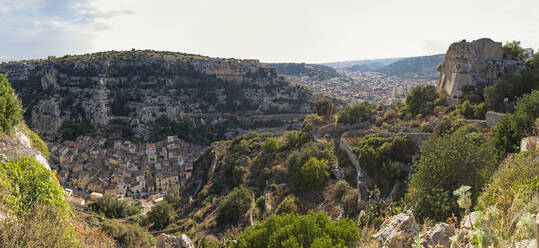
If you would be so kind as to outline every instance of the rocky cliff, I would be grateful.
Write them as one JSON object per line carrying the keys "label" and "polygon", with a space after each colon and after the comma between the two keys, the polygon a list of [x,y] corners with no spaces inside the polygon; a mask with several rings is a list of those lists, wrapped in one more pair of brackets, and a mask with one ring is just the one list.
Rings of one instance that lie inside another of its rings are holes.
{"label": "rocky cliff", "polygon": [[502,42],[495,42],[487,38],[471,41],[473,42],[462,41],[451,44],[442,62],[438,67],[440,75],[439,88],[445,89],[450,96],[457,97],[461,95],[461,89],[470,86],[476,89],[482,86],[494,83],[502,74],[519,72],[526,68],[524,61],[504,59],[502,46]]}
{"label": "rocky cliff", "polygon": [[187,117],[209,114],[212,118],[200,119],[202,123],[215,126],[225,123],[246,121],[250,115],[305,113],[310,111],[312,103],[310,92],[298,86],[294,86],[277,76],[275,69],[265,67],[255,60],[220,59],[174,52],[161,52],[147,50],[115,51],[40,60],[24,61],[0,64],[0,73],[8,73],[8,77],[27,110],[25,118],[32,128],[49,140],[58,139],[60,127],[67,121],[89,121],[97,130],[104,129],[121,119],[142,136],[158,117],[163,115],[180,123]]}

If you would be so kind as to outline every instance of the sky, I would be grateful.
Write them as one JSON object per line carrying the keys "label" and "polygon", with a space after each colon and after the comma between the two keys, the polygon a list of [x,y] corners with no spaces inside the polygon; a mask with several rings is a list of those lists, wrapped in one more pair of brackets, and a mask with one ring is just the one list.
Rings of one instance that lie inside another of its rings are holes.
{"label": "sky", "polygon": [[273,0],[269,1],[251,0],[0,0],[0,61],[40,58],[112,50],[148,49],[176,51],[225,58],[259,59],[264,62],[296,62],[317,63],[366,59],[417,56],[444,53],[452,42],[488,37],[500,42],[516,40],[521,41],[523,47],[539,48],[539,0],[445,0]]}

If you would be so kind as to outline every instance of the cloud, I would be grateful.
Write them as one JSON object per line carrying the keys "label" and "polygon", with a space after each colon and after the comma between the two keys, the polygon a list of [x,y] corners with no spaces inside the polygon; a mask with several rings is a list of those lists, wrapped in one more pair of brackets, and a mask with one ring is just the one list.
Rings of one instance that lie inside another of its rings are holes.
{"label": "cloud", "polygon": [[96,33],[110,29],[110,26],[106,23],[106,19],[124,15],[133,15],[134,11],[128,10],[101,11],[93,7],[91,0],[20,0],[14,1],[0,0],[0,30],[2,37],[0,41],[0,61],[35,58],[42,58],[52,55],[58,56],[94,50],[93,40]]}

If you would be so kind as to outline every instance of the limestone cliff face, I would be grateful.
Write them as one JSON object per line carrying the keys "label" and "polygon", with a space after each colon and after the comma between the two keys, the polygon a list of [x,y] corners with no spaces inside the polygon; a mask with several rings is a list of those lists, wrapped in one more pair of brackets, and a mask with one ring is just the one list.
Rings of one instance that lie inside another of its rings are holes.
{"label": "limestone cliff face", "polygon": [[525,63],[522,61],[503,59],[503,51],[501,42],[495,42],[487,38],[471,41],[473,42],[462,41],[451,44],[446,54],[444,59],[438,68],[440,75],[439,88],[445,89],[448,94],[453,97],[457,97],[461,95],[461,89],[467,86],[471,86],[475,88],[494,83],[502,74],[520,72],[525,68]]}
{"label": "limestone cliff face", "polygon": [[28,132],[26,125],[19,125],[16,129],[14,134],[10,135],[4,133],[0,133],[0,162],[18,158],[21,157],[29,157],[33,158],[44,166],[48,169],[51,170],[48,160],[44,156],[41,152],[32,146],[30,139],[26,133]]}
{"label": "limestone cliff face", "polygon": [[[107,129],[110,123],[120,119],[132,124],[135,130],[148,127],[162,114],[173,120],[181,120],[185,117],[196,116],[200,114],[229,114],[233,115],[258,114],[292,114],[309,112],[312,107],[311,93],[278,77],[275,69],[264,67],[256,60],[221,59],[173,52],[160,52],[147,50],[119,51],[115,51],[64,57],[45,60],[25,61],[0,65],[0,73],[8,72],[8,77],[27,110],[25,118],[32,128],[41,135],[50,139],[57,135],[58,128],[67,120],[88,120],[97,128]],[[217,124],[227,122],[227,119],[219,119]]]}

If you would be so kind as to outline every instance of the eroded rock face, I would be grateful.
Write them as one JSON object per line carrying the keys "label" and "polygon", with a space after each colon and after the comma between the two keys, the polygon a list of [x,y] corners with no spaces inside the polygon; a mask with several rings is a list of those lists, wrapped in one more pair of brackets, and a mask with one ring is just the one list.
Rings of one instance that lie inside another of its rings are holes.
{"label": "eroded rock face", "polygon": [[411,210],[405,213],[401,213],[397,215],[392,217],[389,221],[385,221],[382,225],[379,232],[372,236],[380,241],[379,242],[382,247],[393,248],[398,248],[411,247],[413,242],[413,238],[419,233],[419,227],[415,220],[414,216]]}
{"label": "eroded rock face", "polygon": [[57,100],[52,98],[53,99],[45,99],[41,101],[32,109],[32,113],[30,123],[33,129],[37,131],[40,136],[51,137],[55,135],[62,124],[61,112],[59,104]]}
{"label": "eroded rock face", "polygon": [[194,248],[194,246],[192,242],[187,235],[183,234],[178,236],[172,236],[165,234],[160,234],[156,246],[158,248]]}
{"label": "eroded rock face", "polygon": [[462,41],[451,44],[442,63],[438,68],[440,75],[439,88],[445,89],[448,94],[453,97],[457,97],[462,94],[461,89],[467,86],[477,87],[494,83],[502,74],[519,72],[525,69],[525,63],[522,61],[503,59],[503,51],[501,42],[495,42],[487,38],[471,41],[473,42]]}

